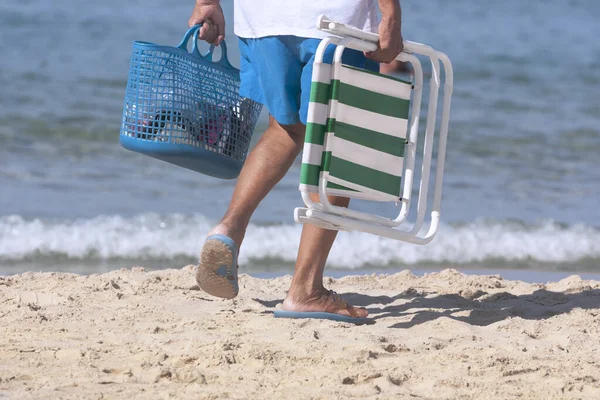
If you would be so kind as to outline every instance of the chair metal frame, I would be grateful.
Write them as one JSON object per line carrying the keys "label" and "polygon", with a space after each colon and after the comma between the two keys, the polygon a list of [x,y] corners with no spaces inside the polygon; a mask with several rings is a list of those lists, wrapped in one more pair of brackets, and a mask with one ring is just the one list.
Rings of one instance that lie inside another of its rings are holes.
{"label": "chair metal frame", "polygon": [[[421,245],[429,243],[437,233],[440,220],[442,189],[451,99],[453,88],[453,72],[452,65],[447,55],[427,45],[404,40],[404,50],[395,60],[410,62],[414,72],[413,91],[404,165],[401,206],[398,216],[393,219],[333,205],[326,196],[334,194],[332,190],[327,189],[328,173],[322,171],[319,181],[319,203],[312,201],[308,190],[300,190],[306,208],[296,208],[294,215],[297,223],[310,223],[327,229],[340,230],[357,230],[393,239]],[[379,38],[377,34],[365,32],[331,20],[325,16],[319,16],[317,23],[317,28],[332,35],[322,40],[315,55],[315,62],[323,62],[324,50],[331,44],[336,46],[333,62],[332,79],[340,74],[342,54],[346,48],[362,51],[375,51]],[[423,68],[417,55],[428,57],[431,63],[430,91],[421,170],[421,177],[418,194],[416,219],[410,228],[403,229],[402,225],[406,225],[412,196],[423,85]],[[445,79],[443,87],[442,109],[439,133],[435,183],[429,225],[425,234],[420,234],[426,219],[428,208],[428,193],[437,116],[438,96],[440,85],[440,61],[443,66]],[[327,150],[327,138],[324,144],[324,151]]]}

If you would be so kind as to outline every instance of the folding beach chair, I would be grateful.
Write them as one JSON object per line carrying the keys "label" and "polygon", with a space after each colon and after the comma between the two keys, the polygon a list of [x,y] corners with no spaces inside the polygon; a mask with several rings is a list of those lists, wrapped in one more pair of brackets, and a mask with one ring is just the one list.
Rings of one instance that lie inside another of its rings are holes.
{"label": "folding beach chair", "polygon": [[[321,16],[316,23],[318,28],[333,35],[322,40],[315,55],[306,134],[302,162],[300,189],[306,207],[295,209],[295,220],[299,223],[310,223],[327,229],[360,231],[417,244],[428,244],[435,235],[439,226],[441,196],[453,79],[452,65],[446,55],[426,45],[404,41],[404,51],[396,59],[412,64],[414,74],[411,83],[341,64],[342,55],[346,47],[361,51],[374,51],[377,47],[378,35],[361,31]],[[412,195],[423,84],[423,70],[417,54],[428,57],[431,62],[430,92],[417,203],[416,219],[411,223],[407,222]],[[352,209],[335,206],[328,201],[327,195],[333,195],[372,201],[401,203],[399,215],[393,219]],[[426,220],[428,197],[440,79],[440,61],[444,66],[445,75],[433,197],[429,226],[424,234],[420,233]],[[336,46],[332,65],[323,62],[324,52],[328,45]],[[319,193],[319,202],[312,201],[309,193]]]}

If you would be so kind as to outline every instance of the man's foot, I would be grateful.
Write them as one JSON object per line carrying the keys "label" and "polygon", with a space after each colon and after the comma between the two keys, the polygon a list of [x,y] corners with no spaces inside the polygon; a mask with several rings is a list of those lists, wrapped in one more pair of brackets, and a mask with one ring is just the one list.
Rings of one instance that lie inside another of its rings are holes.
{"label": "man's foot", "polygon": [[335,292],[323,289],[322,293],[309,295],[299,296],[288,293],[288,295],[284,301],[282,309],[286,311],[291,311],[300,313],[305,312],[309,313],[313,312],[335,314],[352,318],[364,318],[368,316],[368,311],[364,308],[351,306]]}
{"label": "man's foot", "polygon": [[245,230],[230,225],[222,222],[214,227],[208,234],[207,238],[214,235],[222,235],[231,238],[234,242],[240,246],[244,238],[245,234]]}
{"label": "man's foot", "polygon": [[237,260],[238,256],[239,244],[243,238],[243,234],[229,229],[221,223],[211,231],[208,235],[201,253],[200,260],[196,274],[196,280],[200,288],[209,294],[218,297],[229,299],[236,297],[239,291],[238,278],[238,265]]}

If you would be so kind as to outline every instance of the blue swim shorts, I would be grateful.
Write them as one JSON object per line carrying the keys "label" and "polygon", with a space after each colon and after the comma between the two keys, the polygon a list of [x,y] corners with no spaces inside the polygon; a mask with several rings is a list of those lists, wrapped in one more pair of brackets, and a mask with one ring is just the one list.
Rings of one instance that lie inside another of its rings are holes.
{"label": "blue swim shorts", "polygon": [[[305,38],[293,36],[270,36],[256,39],[239,38],[239,47],[241,56],[240,71],[241,82],[240,95],[249,98],[266,106],[269,112],[280,124],[289,125],[299,122],[306,124],[313,66],[314,56],[321,39]],[[352,66],[378,72],[380,64],[366,58],[363,53],[355,50],[348,49],[343,52],[342,63]],[[327,64],[332,62],[335,46],[329,45],[326,51],[324,60]]]}

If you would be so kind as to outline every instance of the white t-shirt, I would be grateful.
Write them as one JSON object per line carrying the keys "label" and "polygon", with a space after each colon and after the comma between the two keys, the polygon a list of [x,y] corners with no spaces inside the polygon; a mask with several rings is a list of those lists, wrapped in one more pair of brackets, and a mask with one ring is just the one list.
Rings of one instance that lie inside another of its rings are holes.
{"label": "white t-shirt", "polygon": [[267,36],[286,35],[314,38],[321,38],[328,35],[315,27],[319,15],[325,15],[332,20],[343,23],[371,32],[375,32],[378,24],[378,11],[375,0],[234,0],[234,31],[237,36],[245,38],[258,38]]}

